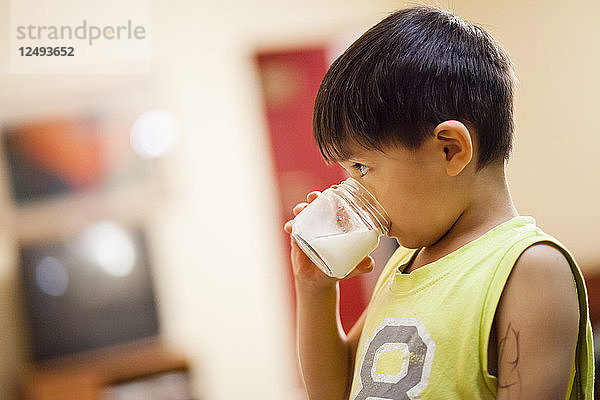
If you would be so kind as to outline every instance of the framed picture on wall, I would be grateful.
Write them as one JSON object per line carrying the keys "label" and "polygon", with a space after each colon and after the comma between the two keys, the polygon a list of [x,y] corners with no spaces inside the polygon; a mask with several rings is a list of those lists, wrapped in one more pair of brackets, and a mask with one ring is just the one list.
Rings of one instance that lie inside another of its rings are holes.
{"label": "framed picture on wall", "polygon": [[58,195],[70,194],[93,190],[106,190],[143,179],[148,169],[147,162],[137,155],[130,144],[130,130],[136,116],[112,115],[108,113],[91,113],[75,114],[69,115],[59,115],[37,119],[6,123],[2,127],[2,145],[8,173],[10,193],[15,203],[22,204],[43,200]]}

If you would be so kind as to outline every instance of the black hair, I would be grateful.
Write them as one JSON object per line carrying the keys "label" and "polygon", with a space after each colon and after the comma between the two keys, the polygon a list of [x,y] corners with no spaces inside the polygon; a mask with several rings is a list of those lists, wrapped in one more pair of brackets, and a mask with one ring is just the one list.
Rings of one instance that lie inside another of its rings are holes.
{"label": "black hair", "polygon": [[347,145],[354,142],[366,148],[382,150],[388,145],[400,145],[410,149],[417,149],[439,123],[452,119],[468,124],[474,129],[479,152],[477,163],[478,170],[496,159],[508,160],[512,148],[514,71],[509,57],[496,40],[483,29],[459,18],[449,11],[427,6],[417,6],[396,11],[368,30],[334,61],[324,77],[315,100],[313,119],[314,136],[323,156],[327,162],[347,160],[351,155]]}

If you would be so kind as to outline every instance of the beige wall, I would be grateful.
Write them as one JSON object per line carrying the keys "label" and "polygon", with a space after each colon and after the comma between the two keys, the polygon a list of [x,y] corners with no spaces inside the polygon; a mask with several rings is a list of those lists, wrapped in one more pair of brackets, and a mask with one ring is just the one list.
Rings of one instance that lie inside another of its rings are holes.
{"label": "beige wall", "polygon": [[[168,340],[188,353],[195,367],[195,387],[209,399],[293,399],[298,394],[291,340],[289,306],[285,276],[281,270],[285,260],[275,208],[273,179],[255,71],[251,61],[253,49],[308,44],[338,33],[364,29],[404,2],[380,1],[276,1],[202,2],[153,0],[152,40],[155,72],[151,78],[158,94],[157,105],[174,111],[182,124],[182,138],[177,150],[161,163],[166,195],[151,222],[161,318]],[[521,213],[534,215],[541,226],[569,245],[586,269],[600,264],[595,228],[600,222],[600,169],[594,157],[598,127],[593,121],[599,105],[600,80],[596,74],[600,53],[594,22],[600,14],[599,2],[453,1],[457,14],[485,26],[500,40],[512,56],[520,82],[516,102],[517,145],[508,171],[514,198]],[[24,359],[14,282],[14,244],[9,231],[0,234],[0,398],[11,398],[11,387]],[[115,82],[112,76],[51,77],[0,76],[0,108],[9,109],[62,92],[65,99],[74,93],[99,91]],[[0,1],[0,13],[6,26],[8,1]],[[6,54],[6,38],[0,40],[0,54]]]}
{"label": "beige wall", "polygon": [[597,228],[600,224],[600,165],[595,144],[600,133],[600,128],[595,122],[600,105],[600,79],[597,66],[600,62],[600,46],[596,24],[600,14],[600,3],[596,1],[453,1],[457,14],[482,25],[494,34],[510,53],[520,82],[517,91],[515,106],[516,132],[515,149],[508,173],[514,199],[520,213],[534,216],[542,228],[556,236],[572,250],[584,269],[600,268],[600,250]]}

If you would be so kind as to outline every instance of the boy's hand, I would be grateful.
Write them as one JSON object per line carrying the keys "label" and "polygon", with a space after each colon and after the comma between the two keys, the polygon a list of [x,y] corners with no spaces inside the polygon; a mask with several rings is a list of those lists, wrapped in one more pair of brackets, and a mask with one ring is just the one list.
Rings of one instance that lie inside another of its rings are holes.
{"label": "boy's hand", "polygon": [[[290,234],[291,248],[291,259],[296,285],[309,290],[318,290],[334,286],[338,279],[330,277],[323,273],[310,259],[302,250],[291,236],[292,226],[292,220],[285,222],[284,230]],[[374,261],[369,255],[363,259],[349,275],[344,279],[364,273],[373,271]],[[303,202],[298,204],[293,208],[293,212],[296,217],[307,205],[313,201],[320,195],[320,191],[313,191],[307,195],[307,202]]]}

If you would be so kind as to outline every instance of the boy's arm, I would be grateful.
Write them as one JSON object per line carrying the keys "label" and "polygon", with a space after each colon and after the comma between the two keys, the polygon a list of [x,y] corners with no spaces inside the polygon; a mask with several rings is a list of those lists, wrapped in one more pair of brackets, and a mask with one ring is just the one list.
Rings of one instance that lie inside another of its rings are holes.
{"label": "boy's arm", "polygon": [[303,377],[309,398],[313,400],[342,400],[348,397],[353,369],[357,343],[364,324],[365,316],[365,311],[346,336],[339,323],[338,300],[338,290],[335,286],[318,293],[311,291],[306,292],[297,286],[298,327],[298,341],[299,359]]}
{"label": "boy's arm", "polygon": [[537,244],[524,251],[515,264],[502,294],[496,315],[496,325],[498,360],[498,400],[532,399],[565,400],[576,346],[578,331],[578,297],[569,262],[559,250],[549,244]]}

